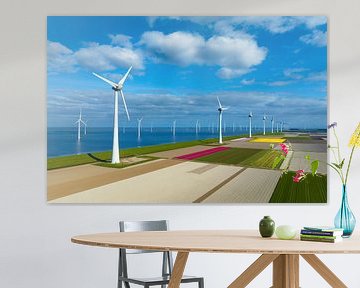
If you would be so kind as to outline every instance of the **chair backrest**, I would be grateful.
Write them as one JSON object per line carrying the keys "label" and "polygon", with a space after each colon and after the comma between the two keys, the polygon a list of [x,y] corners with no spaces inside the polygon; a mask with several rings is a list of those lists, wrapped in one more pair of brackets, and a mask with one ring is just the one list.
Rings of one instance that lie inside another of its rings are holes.
{"label": "chair backrest", "polygon": [[[168,229],[168,221],[166,220],[157,220],[155,221],[121,221],[119,222],[120,228],[120,232],[128,232],[147,231],[167,231]],[[126,249],[126,253],[129,254],[151,253],[160,252],[158,251],[142,250],[130,249]]]}
{"label": "chair backrest", "polygon": [[[119,275],[124,275],[122,276],[128,277],[127,268],[127,259],[126,255],[129,254],[152,253],[159,253],[159,252],[163,253],[162,274],[164,276],[172,273],[173,261],[171,253],[168,251],[165,252],[159,251],[141,250],[131,249],[119,249]],[[155,221],[119,221],[120,228],[120,232],[127,232],[150,231],[167,231],[169,227],[167,220],[159,220]]]}

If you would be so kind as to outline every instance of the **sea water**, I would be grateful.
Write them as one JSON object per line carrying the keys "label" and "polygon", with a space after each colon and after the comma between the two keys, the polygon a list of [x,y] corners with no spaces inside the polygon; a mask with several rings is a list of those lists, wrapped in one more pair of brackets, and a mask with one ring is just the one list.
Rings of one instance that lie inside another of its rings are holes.
{"label": "sea water", "polygon": [[[81,138],[78,142],[77,135],[77,127],[67,127],[61,128],[49,127],[47,134],[47,154],[48,158],[60,156],[107,151],[112,150],[113,133],[113,129],[109,127],[99,128],[101,127],[94,128],[88,127],[85,136],[83,128],[81,131]],[[216,128],[202,128],[197,134],[195,128],[183,127],[177,127],[176,132],[174,137],[171,128],[155,127],[145,127],[141,129],[141,137],[138,139],[138,129],[135,127],[128,127],[124,128],[119,128],[119,140],[121,148],[128,148],[139,147],[162,144],[214,138],[218,138],[218,132]],[[234,129],[231,127],[224,129],[223,136],[231,136],[243,134],[247,134],[248,130],[244,127],[242,128],[238,127]],[[261,129],[255,130],[253,128],[253,133],[261,131]]]}

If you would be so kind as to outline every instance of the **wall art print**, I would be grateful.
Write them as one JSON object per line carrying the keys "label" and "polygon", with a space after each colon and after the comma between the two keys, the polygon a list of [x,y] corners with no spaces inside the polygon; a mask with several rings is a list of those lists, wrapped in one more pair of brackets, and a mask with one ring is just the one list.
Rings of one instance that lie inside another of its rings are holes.
{"label": "wall art print", "polygon": [[[327,18],[323,16],[186,17],[100,16],[48,16],[47,21],[47,140],[48,176],[47,197],[48,203],[149,203],[153,204],[274,203],[327,203]],[[312,172],[314,160],[318,166],[317,172],[302,180],[301,173]]]}

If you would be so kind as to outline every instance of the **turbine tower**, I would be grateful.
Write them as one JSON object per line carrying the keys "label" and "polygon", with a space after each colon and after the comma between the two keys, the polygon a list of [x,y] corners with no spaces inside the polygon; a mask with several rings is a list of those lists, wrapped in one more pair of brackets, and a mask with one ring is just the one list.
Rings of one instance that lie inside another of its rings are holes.
{"label": "turbine tower", "polygon": [[[86,127],[86,123],[82,120],[82,109],[80,108],[80,113],[79,113],[79,117],[78,120],[74,123],[78,125],[78,133],[77,133],[77,140],[80,141],[81,138],[81,124],[85,125],[85,127]],[[85,128],[85,131],[86,131],[86,128]],[[86,132],[85,132],[85,135],[86,135]]]}
{"label": "turbine tower", "polygon": [[118,83],[115,83],[95,73],[93,73],[93,75],[104,81],[110,85],[111,85],[113,90],[114,90],[114,107],[113,130],[113,141],[112,160],[111,164],[120,163],[119,143],[118,130],[118,102],[119,92],[121,94],[124,106],[127,116],[128,120],[131,120],[130,119],[125,99],[123,92],[122,93],[123,86],[132,68],[132,66],[131,66],[126,73]]}
{"label": "turbine tower", "polygon": [[284,123],[282,120],[280,123],[280,128],[281,134],[283,131],[283,127]]}
{"label": "turbine tower", "polygon": [[265,114],[263,116],[263,135],[267,134],[266,133],[266,120],[267,118]]}
{"label": "turbine tower", "polygon": [[219,112],[219,144],[222,144],[223,143],[222,138],[222,117],[223,111],[227,110],[229,108],[222,106],[220,101],[218,97],[217,98],[219,106],[218,110]]}
{"label": "turbine tower", "polygon": [[137,129],[138,127],[138,139],[142,138],[141,137],[141,123],[143,119],[143,117],[137,119],[138,125]]}
{"label": "turbine tower", "polygon": [[279,122],[275,123],[277,124],[276,128],[276,132],[279,133]]}
{"label": "turbine tower", "polygon": [[173,123],[172,131],[173,133],[173,137],[177,136],[176,135],[176,120],[174,120]]}
{"label": "turbine tower", "polygon": [[89,121],[84,121],[84,135],[87,135],[87,122]]}
{"label": "turbine tower", "polygon": [[197,119],[195,128],[196,132],[196,135],[198,135],[199,131],[199,119],[198,121]]}
{"label": "turbine tower", "polygon": [[274,116],[272,116],[271,121],[271,132],[273,135],[274,131]]}
{"label": "turbine tower", "polygon": [[249,118],[249,138],[253,137],[252,136],[252,119],[253,115],[251,111],[250,112],[248,116]]}

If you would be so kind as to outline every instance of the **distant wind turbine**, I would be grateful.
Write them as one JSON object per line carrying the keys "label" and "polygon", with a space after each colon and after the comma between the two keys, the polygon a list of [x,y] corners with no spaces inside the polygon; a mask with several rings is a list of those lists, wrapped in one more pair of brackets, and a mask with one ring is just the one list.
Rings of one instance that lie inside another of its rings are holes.
{"label": "distant wind turbine", "polygon": [[279,133],[279,122],[276,122],[276,132]]}
{"label": "distant wind turbine", "polygon": [[110,162],[114,164],[116,163],[120,163],[119,143],[118,130],[118,103],[119,91],[120,91],[127,116],[128,120],[130,120],[130,119],[125,99],[123,92],[122,93],[123,86],[132,68],[131,66],[126,73],[120,80],[117,84],[95,73],[93,73],[93,75],[104,81],[110,85],[111,85],[113,90],[114,90],[114,108],[113,129],[113,143],[112,158],[112,162]]}
{"label": "distant wind turbine", "polygon": [[263,135],[267,134],[266,133],[266,120],[267,118],[265,114],[264,113],[263,120]]}
{"label": "distant wind turbine", "polygon": [[253,115],[251,111],[250,112],[248,118],[249,116],[249,136],[251,139],[252,135],[252,119]]}
{"label": "distant wind turbine", "polygon": [[143,116],[142,118],[139,118],[137,119],[138,125],[137,129],[138,127],[138,139],[142,138],[141,137],[141,123],[143,119]]}
{"label": "distant wind turbine", "polygon": [[228,108],[229,107],[224,107],[222,106],[220,101],[218,97],[217,98],[219,106],[218,108],[219,114],[219,144],[222,144],[223,143],[222,134],[222,117],[223,111],[227,110]]}
{"label": "distant wind turbine", "polygon": [[284,123],[282,120],[280,123],[280,131],[282,134],[283,131],[283,127]]}
{"label": "distant wind turbine", "polygon": [[82,123],[85,127],[85,136],[86,134],[86,124],[82,119],[82,109],[80,108],[79,118],[78,119],[75,123],[76,124],[78,124],[78,128],[77,139],[79,142],[81,138],[81,125]]}
{"label": "distant wind turbine", "polygon": [[87,135],[87,121],[84,121],[84,135]]}
{"label": "distant wind turbine", "polygon": [[272,116],[271,121],[271,132],[273,135],[274,131],[274,116]]}
{"label": "distant wind turbine", "polygon": [[195,127],[196,135],[198,135],[199,131],[199,120],[197,120],[196,123]]}
{"label": "distant wind turbine", "polygon": [[172,128],[173,136],[174,138],[176,135],[176,119],[175,121],[174,119]]}

